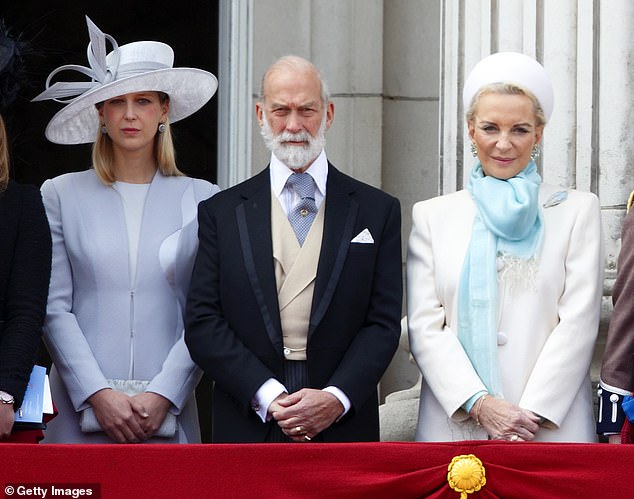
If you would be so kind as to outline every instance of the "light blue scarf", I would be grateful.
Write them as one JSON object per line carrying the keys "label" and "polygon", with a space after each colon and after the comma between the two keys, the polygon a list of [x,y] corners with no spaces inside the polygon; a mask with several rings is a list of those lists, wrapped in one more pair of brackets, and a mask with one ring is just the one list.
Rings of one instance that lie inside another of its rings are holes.
{"label": "light blue scarf", "polygon": [[458,337],[481,380],[490,394],[502,396],[502,389],[497,356],[498,299],[497,256],[506,256],[523,260],[535,259],[540,248],[543,229],[542,215],[538,203],[538,195],[541,178],[537,172],[535,163],[531,161],[518,175],[507,180],[502,180],[484,175],[481,164],[476,164],[472,170],[467,188],[478,208],[473,224],[470,244],[462,267],[458,299]]}

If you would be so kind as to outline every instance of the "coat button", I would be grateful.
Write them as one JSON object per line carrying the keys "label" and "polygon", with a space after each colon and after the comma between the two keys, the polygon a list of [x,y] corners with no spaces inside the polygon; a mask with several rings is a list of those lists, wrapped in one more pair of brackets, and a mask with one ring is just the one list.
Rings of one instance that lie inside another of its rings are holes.
{"label": "coat button", "polygon": [[498,346],[502,346],[506,344],[508,341],[508,337],[506,333],[502,332],[498,332],[497,335],[497,342]]}

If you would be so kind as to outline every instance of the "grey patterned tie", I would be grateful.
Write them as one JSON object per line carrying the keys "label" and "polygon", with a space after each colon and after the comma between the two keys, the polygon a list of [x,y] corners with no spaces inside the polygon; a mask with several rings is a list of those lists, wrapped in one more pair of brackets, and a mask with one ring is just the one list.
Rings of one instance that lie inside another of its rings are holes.
{"label": "grey patterned tie", "polygon": [[309,231],[317,212],[317,207],[315,201],[315,184],[311,174],[305,173],[295,173],[291,174],[287,181],[287,185],[293,189],[300,199],[298,203],[289,211],[288,218],[294,230],[300,246],[303,245],[305,239]]}

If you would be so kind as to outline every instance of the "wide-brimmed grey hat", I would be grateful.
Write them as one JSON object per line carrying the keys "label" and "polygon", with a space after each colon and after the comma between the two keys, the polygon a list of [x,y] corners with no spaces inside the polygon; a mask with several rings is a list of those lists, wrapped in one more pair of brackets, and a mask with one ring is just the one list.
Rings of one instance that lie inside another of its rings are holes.
{"label": "wide-brimmed grey hat", "polygon": [[[158,91],[166,93],[169,97],[169,121],[173,123],[192,114],[203,106],[216,92],[218,84],[216,77],[209,72],[197,68],[173,67],[174,52],[169,45],[154,41],[140,41],[118,46],[114,38],[103,32],[86,16],[90,40],[87,51],[89,66],[65,65],[54,70],[47,78],[45,91],[32,100],[37,101],[52,99],[67,105],[55,114],[46,127],[45,136],[52,142],[62,144],[77,144],[94,142],[99,126],[99,118],[95,104],[117,96],[135,92]],[[56,74],[68,70],[77,71],[90,77],[90,82],[57,82],[51,85],[51,81]],[[111,43],[113,50],[106,55],[106,39]]]}

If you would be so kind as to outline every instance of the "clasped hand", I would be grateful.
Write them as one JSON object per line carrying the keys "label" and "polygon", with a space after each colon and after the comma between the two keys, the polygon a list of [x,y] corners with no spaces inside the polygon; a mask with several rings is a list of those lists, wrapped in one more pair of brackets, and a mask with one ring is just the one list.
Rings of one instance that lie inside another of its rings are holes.
{"label": "clasped hand", "polygon": [[153,436],[164,420],[171,404],[169,400],[158,394],[151,392],[146,392],[131,396],[112,389],[103,389],[92,395],[88,400],[95,412],[96,417],[101,427],[110,438],[119,443],[137,443],[142,442]]}
{"label": "clasped hand", "polygon": [[498,439],[514,441],[527,441],[532,440],[539,429],[540,417],[528,410],[522,408],[505,400],[492,397],[486,397],[479,405],[478,419],[481,425],[493,439]]}
{"label": "clasped hand", "polygon": [[13,404],[0,404],[0,440],[8,438],[11,434],[12,429],[14,422],[15,413]]}
{"label": "clasped hand", "polygon": [[332,394],[323,390],[309,389],[304,388],[289,395],[283,394],[273,401],[269,409],[269,413],[275,420],[285,434],[292,440],[296,442],[308,441],[333,424],[342,414],[344,409],[340,401]]}

